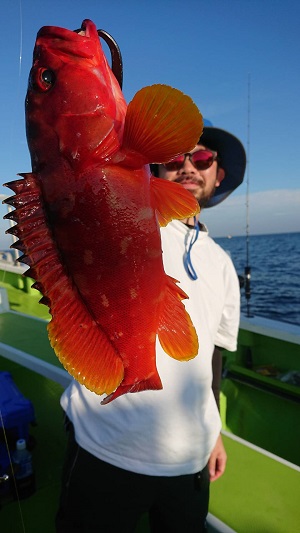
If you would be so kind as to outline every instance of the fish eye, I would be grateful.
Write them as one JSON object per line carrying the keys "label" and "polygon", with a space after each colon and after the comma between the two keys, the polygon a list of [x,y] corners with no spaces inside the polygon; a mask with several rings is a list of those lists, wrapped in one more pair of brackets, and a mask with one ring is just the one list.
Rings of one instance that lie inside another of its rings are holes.
{"label": "fish eye", "polygon": [[42,71],[40,75],[41,75],[41,79],[43,83],[47,86],[52,86],[54,82],[54,75],[53,71],[49,70],[50,69],[46,69]]}
{"label": "fish eye", "polygon": [[40,91],[45,92],[52,88],[55,82],[55,75],[53,71],[49,69],[44,67],[38,68],[32,68],[29,79],[29,85],[32,89]]}

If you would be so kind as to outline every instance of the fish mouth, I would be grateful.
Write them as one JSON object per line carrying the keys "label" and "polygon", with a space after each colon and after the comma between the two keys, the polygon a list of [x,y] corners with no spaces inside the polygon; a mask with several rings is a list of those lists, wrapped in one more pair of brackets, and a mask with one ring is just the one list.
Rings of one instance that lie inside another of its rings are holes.
{"label": "fish mouth", "polygon": [[91,20],[85,19],[82,24],[80,29],[73,30],[69,30],[61,27],[51,26],[43,26],[38,32],[37,37],[41,37],[56,38],[66,40],[77,41],[79,35],[80,37],[84,36],[90,39],[97,31],[95,25]]}
{"label": "fish mouth", "polygon": [[88,59],[93,61],[95,57],[99,58],[102,54],[102,50],[99,37],[102,37],[110,49],[111,54],[112,70],[121,88],[123,79],[123,67],[121,53],[117,43],[110,34],[103,30],[97,30],[96,25],[89,19],[84,19],[80,29],[70,30],[59,27],[51,26],[45,26],[40,29],[37,35],[37,39],[36,43],[38,46],[37,55],[40,56],[40,46],[53,53],[60,56],[64,60],[66,54],[78,58]]}
{"label": "fish mouth", "polygon": [[83,58],[87,58],[91,59],[95,53],[94,46],[99,47],[99,38],[96,26],[91,20],[85,19],[82,23],[82,25],[80,29],[74,31],[59,27],[51,26],[43,26],[39,31],[37,35],[37,41],[53,51],[53,52],[66,54],[65,53]]}
{"label": "fish mouth", "polygon": [[[79,30],[75,30],[73,31],[79,35],[84,36],[85,36],[89,38],[93,36],[94,36],[94,32],[96,28],[95,29],[95,24],[90,20],[88,19],[84,19],[86,20],[83,20],[81,27]],[[96,31],[97,35],[98,35],[97,29]]]}
{"label": "fish mouth", "polygon": [[82,30],[74,31],[59,27],[51,26],[43,26],[39,31],[37,35],[37,38],[41,38],[40,37],[44,38],[59,39],[67,41],[78,41],[81,37],[77,37],[81,34],[78,32],[82,32]]}

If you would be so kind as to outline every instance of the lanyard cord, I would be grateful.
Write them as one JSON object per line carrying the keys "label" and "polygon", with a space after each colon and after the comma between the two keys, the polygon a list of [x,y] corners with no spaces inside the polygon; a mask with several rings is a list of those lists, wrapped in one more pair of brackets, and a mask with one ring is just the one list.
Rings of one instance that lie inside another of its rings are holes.
{"label": "lanyard cord", "polygon": [[191,279],[195,280],[199,279],[198,278],[197,274],[192,264],[191,255],[191,251],[193,246],[197,240],[199,235],[200,228],[198,223],[197,222],[196,217],[194,217],[194,223],[195,231],[194,235],[191,240],[186,253],[183,259],[184,266],[186,271]]}

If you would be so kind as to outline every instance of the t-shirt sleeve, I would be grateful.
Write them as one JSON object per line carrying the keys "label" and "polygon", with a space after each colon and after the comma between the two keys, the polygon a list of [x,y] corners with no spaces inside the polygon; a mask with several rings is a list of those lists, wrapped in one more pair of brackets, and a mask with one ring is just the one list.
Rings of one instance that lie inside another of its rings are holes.
{"label": "t-shirt sleeve", "polygon": [[227,349],[229,351],[236,351],[237,347],[237,340],[240,317],[240,290],[238,277],[230,257],[228,256],[224,266],[224,302],[222,316],[217,333],[214,345]]}

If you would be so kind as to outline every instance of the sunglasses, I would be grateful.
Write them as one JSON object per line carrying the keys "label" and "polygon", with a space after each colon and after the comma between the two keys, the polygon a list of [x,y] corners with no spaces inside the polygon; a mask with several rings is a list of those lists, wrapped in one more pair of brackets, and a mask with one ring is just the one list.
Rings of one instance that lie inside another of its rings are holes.
{"label": "sunglasses", "polygon": [[176,171],[180,170],[183,166],[187,157],[188,157],[191,162],[195,167],[196,169],[201,170],[205,170],[212,166],[213,162],[217,159],[217,153],[213,151],[206,149],[201,149],[193,153],[186,153],[175,158],[169,162],[163,164],[167,171]]}

